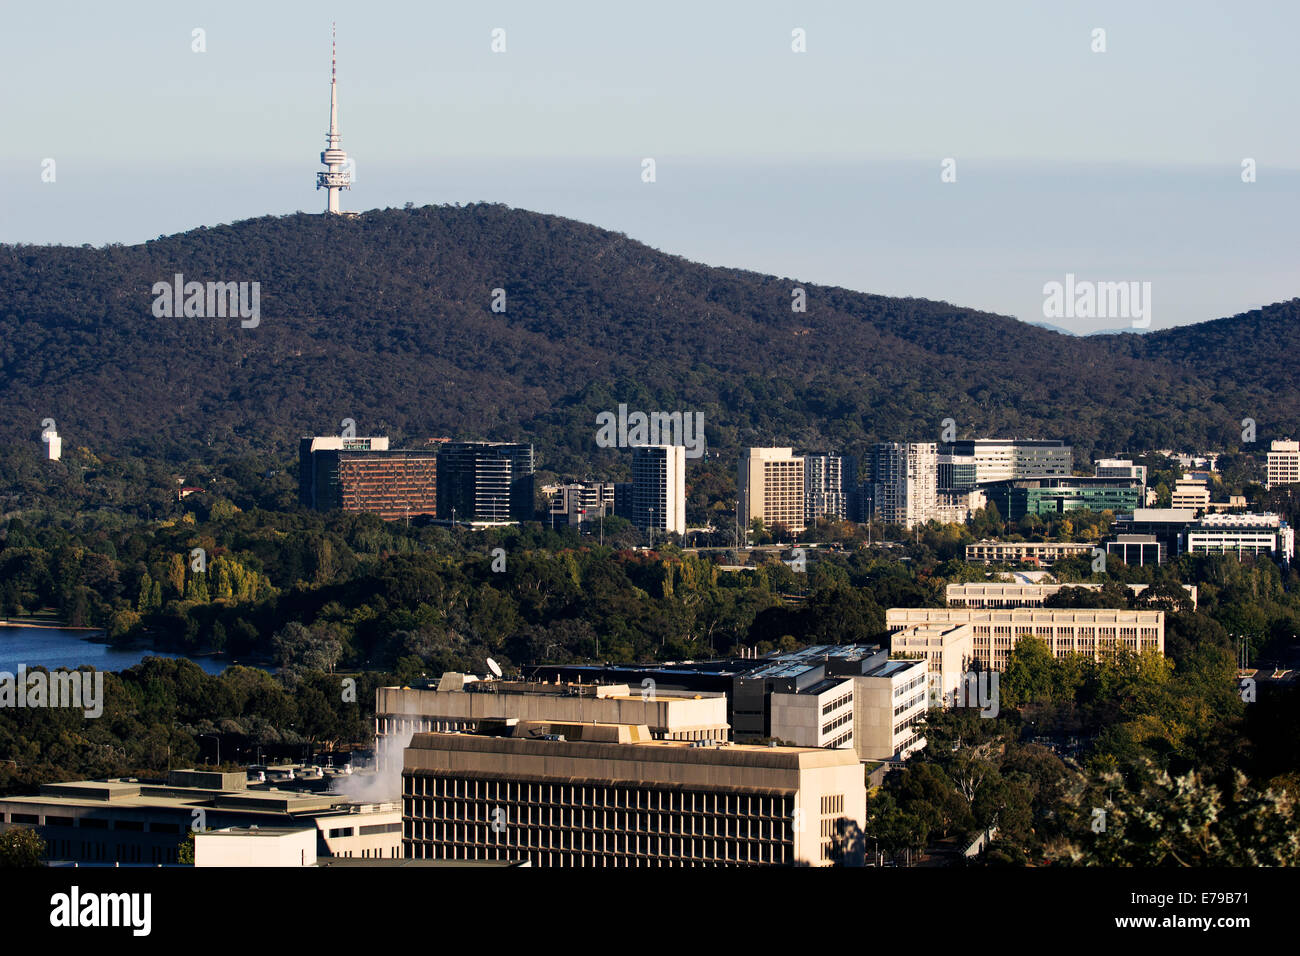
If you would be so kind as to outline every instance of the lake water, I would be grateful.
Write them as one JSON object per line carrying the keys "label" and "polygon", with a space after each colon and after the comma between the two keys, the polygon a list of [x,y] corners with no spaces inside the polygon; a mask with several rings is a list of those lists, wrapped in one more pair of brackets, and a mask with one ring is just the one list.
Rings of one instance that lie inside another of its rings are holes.
{"label": "lake water", "polygon": [[[19,664],[29,667],[40,666],[48,668],[91,666],[98,670],[120,671],[138,664],[147,656],[181,658],[187,655],[157,651],[145,648],[122,650],[86,638],[103,638],[103,632],[52,628],[10,627],[0,627],[0,671],[16,674]],[[223,658],[198,657],[190,659],[209,674],[220,674],[231,662]]]}

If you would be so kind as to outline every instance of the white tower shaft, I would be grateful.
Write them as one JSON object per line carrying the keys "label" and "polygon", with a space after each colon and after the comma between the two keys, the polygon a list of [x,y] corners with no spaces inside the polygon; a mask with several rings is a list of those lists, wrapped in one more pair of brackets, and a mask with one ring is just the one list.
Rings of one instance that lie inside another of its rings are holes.
{"label": "white tower shaft", "polygon": [[328,192],[326,214],[340,214],[339,197],[340,190],[351,188],[351,172],[346,168],[347,154],[342,148],[338,125],[337,81],[336,60],[336,32],[332,25],[330,121],[327,137],[327,149],[320,154],[321,163],[327,167],[327,171],[317,173],[317,189],[326,188]]}

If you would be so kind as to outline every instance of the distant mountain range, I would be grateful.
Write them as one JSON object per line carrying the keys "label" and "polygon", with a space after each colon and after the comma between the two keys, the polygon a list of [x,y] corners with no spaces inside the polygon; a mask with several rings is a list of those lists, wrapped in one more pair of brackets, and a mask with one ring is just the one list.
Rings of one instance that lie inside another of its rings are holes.
{"label": "distant mountain range", "polygon": [[1150,332],[1151,328],[1141,328],[1127,327],[1099,330],[1083,333],[1076,332],[1050,323],[1040,321],[1020,320],[1030,325],[1067,335],[1079,337],[1084,337],[1096,335],[1127,334],[1145,334]]}
{"label": "distant mountain range", "polygon": [[[492,204],[371,211],[353,220],[302,214],[199,229],[126,248],[0,246],[0,440],[35,442],[42,418],[55,418],[65,446],[169,455],[291,452],[300,434],[336,433],[343,418],[355,419],[358,434],[392,434],[395,445],[437,436],[533,439],[543,466],[578,474],[626,461],[625,453],[595,447],[595,414],[626,402],[631,409],[703,411],[711,452],[764,442],[860,453],[872,439],[937,440],[945,417],[956,420],[959,436],[1055,436],[1076,443],[1080,455],[1136,448],[1237,445],[1243,416],[1257,420],[1259,440],[1296,431],[1300,400],[1295,363],[1300,336],[1300,299],[1205,323],[1146,333],[1079,336],[922,298],[892,298],[690,262],[592,225]],[[260,318],[253,328],[235,318],[155,317],[155,286],[179,274],[187,281],[259,282]],[[796,287],[806,291],[806,312],[791,310]]]}

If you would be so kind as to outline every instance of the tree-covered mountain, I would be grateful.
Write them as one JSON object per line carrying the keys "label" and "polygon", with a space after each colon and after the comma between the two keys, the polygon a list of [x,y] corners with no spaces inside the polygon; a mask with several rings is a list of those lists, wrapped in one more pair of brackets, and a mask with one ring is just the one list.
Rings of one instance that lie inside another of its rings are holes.
{"label": "tree-covered mountain", "polygon": [[[945,417],[955,419],[960,436],[1063,437],[1086,455],[1158,447],[1240,446],[1243,417],[1257,421],[1259,442],[1294,431],[1300,408],[1293,358],[1300,343],[1300,298],[1218,321],[1141,335],[1067,336],[1004,317],[921,299],[890,298],[690,262],[605,230],[558,217],[482,204],[373,211],[353,220],[304,214],[204,228],[130,247],[0,246],[0,441],[35,441],[42,418],[55,418],[66,447],[167,455],[291,451],[299,435],[337,432],[341,419],[354,418],[359,434],[391,434],[397,444],[437,436],[532,439],[543,467],[576,474],[620,468],[621,454],[595,447],[595,414],[624,402],[632,409],[703,411],[711,450],[728,454],[744,444],[773,443],[856,452],[875,439],[937,440]],[[245,329],[238,318],[157,318],[153,286],[180,273],[187,281],[260,282],[260,322]],[[806,289],[807,312],[791,310],[794,287]],[[504,290],[505,312],[493,311],[495,289]]]}

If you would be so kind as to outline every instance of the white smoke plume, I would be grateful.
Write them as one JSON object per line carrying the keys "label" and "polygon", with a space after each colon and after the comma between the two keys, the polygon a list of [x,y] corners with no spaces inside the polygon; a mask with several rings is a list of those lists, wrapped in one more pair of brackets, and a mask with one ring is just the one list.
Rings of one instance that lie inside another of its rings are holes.
{"label": "white smoke plume", "polygon": [[352,802],[365,803],[401,802],[402,772],[405,752],[415,732],[413,728],[400,734],[381,737],[376,739],[374,768],[336,778],[335,792],[343,794]]}

